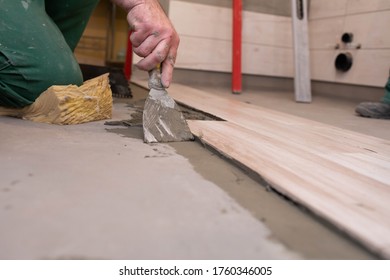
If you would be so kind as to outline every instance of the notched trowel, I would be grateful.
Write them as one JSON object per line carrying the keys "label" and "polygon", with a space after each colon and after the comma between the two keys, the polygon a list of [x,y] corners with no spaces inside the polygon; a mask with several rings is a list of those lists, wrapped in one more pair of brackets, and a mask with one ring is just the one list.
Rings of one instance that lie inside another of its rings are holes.
{"label": "notched trowel", "polygon": [[193,140],[193,136],[183,115],[179,107],[175,102],[168,94],[161,82],[161,78],[160,67],[158,67],[149,72],[149,85],[150,91],[145,103],[143,113],[143,122],[144,140],[147,143],[162,142],[175,142]]}

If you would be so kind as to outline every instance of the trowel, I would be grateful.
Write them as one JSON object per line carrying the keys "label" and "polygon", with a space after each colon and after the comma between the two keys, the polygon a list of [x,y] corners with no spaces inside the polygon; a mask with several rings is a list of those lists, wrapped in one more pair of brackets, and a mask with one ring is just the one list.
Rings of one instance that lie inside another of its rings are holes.
{"label": "trowel", "polygon": [[163,142],[176,142],[193,140],[193,136],[183,115],[179,107],[175,102],[168,94],[161,82],[161,69],[159,64],[157,67],[149,72],[149,80],[148,84],[150,91],[145,103],[143,113],[143,122],[144,142],[148,143]]}

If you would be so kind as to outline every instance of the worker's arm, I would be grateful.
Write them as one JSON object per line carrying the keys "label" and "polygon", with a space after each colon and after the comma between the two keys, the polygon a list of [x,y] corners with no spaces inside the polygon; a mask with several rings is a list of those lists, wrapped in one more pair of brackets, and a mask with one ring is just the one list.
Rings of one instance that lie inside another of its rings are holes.
{"label": "worker's arm", "polygon": [[135,53],[143,58],[137,65],[138,69],[149,71],[156,67],[157,64],[162,63],[162,83],[167,88],[171,82],[173,70],[179,44],[179,37],[172,24],[161,7],[158,0],[112,0],[112,2],[125,9],[127,13],[127,19],[132,31],[130,38]]}

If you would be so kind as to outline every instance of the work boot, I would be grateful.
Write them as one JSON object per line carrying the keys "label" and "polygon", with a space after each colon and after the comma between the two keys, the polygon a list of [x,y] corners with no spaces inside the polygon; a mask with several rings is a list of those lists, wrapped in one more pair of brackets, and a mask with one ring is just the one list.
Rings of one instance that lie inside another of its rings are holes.
{"label": "work boot", "polygon": [[378,119],[390,119],[390,104],[382,102],[362,102],[356,107],[355,112],[359,115],[363,117],[373,118]]}

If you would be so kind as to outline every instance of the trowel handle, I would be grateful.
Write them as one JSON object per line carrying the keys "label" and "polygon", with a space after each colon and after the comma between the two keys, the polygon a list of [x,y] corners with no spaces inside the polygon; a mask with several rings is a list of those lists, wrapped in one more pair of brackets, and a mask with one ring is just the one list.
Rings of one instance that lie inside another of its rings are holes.
{"label": "trowel handle", "polygon": [[161,78],[161,66],[159,63],[155,68],[150,71],[149,72],[149,78],[148,85],[150,89],[158,89],[156,90],[164,89],[164,86],[162,85]]}

